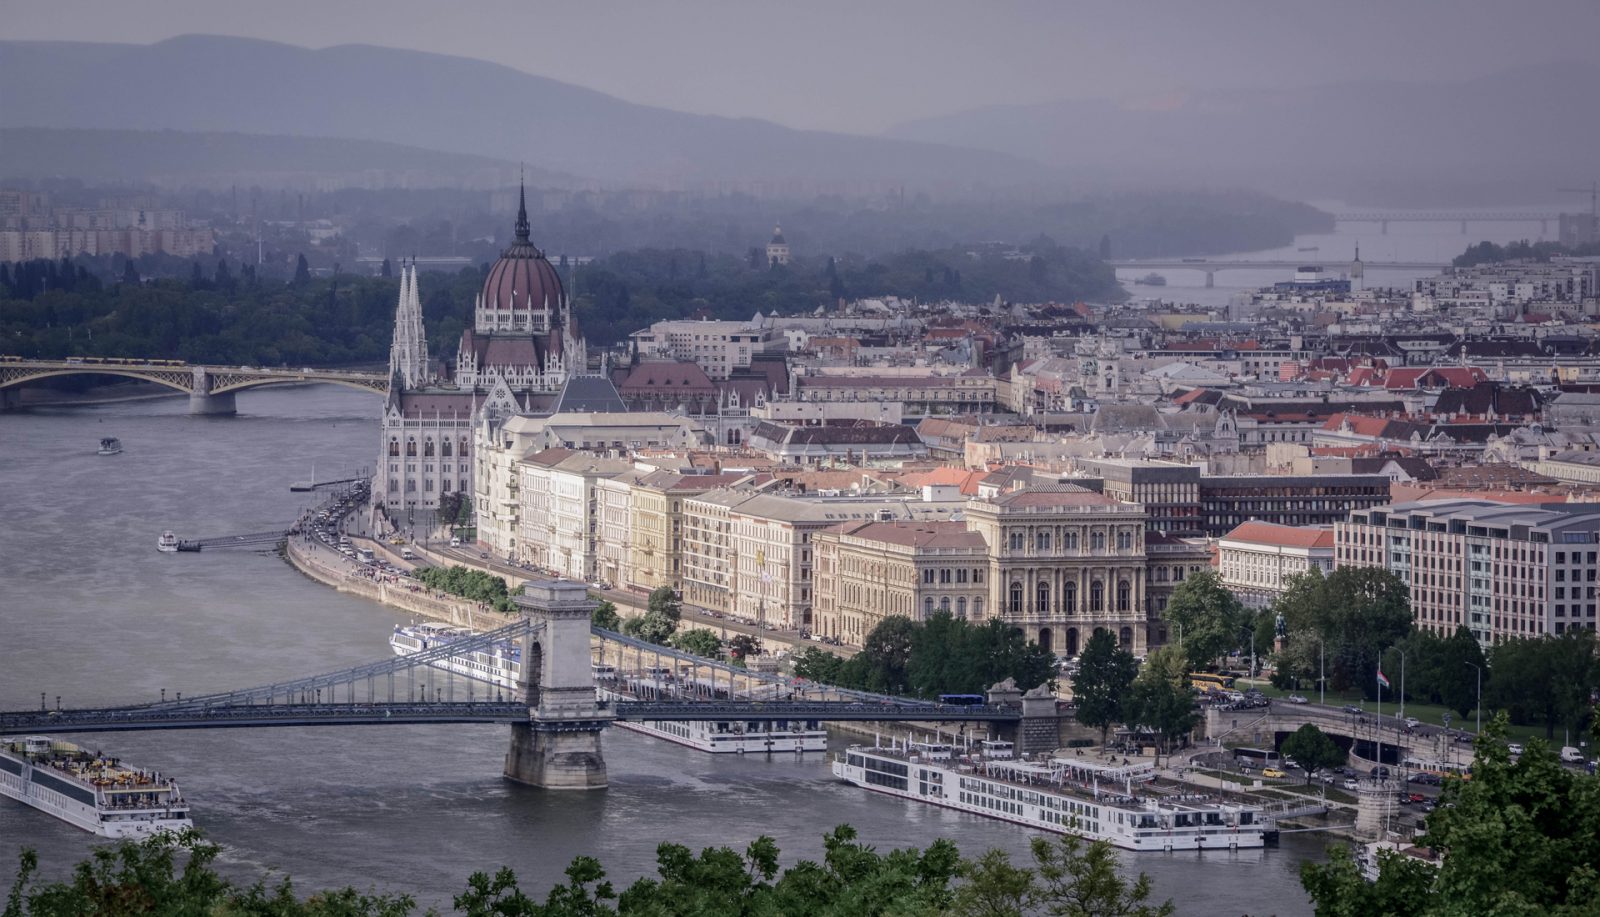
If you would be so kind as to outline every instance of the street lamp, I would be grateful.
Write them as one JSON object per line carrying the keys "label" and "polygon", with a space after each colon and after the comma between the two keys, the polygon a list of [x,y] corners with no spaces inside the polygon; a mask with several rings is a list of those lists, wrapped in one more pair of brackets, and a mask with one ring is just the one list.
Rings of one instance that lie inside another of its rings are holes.
{"label": "street lamp", "polygon": [[1463,661],[1465,665],[1470,666],[1474,668],[1477,676],[1476,733],[1481,735],[1481,668],[1478,664],[1467,661]]}

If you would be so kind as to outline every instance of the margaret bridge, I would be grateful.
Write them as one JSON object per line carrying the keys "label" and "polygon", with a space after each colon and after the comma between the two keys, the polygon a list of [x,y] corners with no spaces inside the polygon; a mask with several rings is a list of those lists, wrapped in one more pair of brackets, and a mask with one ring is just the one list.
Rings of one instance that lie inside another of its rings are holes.
{"label": "margaret bridge", "polygon": [[[0,712],[0,734],[90,733],[140,730],[459,723],[508,724],[512,733],[504,771],[513,780],[553,789],[603,788],[607,781],[599,735],[615,721],[802,722],[962,722],[988,724],[1017,736],[1028,705],[956,705],[848,690],[749,671],[591,627],[593,603],[583,583],[555,580],[529,582],[515,599],[521,619],[503,627],[362,666],[257,687],[123,706],[71,709],[41,703],[38,709]],[[451,661],[469,660],[519,642],[521,678],[513,691],[485,676],[469,676]],[[607,683],[606,700],[596,691],[596,660],[621,673],[673,673],[652,678],[618,677]]]}
{"label": "margaret bridge", "polygon": [[389,380],[385,373],[338,370],[288,369],[199,365],[169,360],[146,360],[134,358],[85,357],[60,360],[41,360],[5,356],[0,358],[0,409],[12,409],[20,404],[18,393],[22,386],[47,378],[74,375],[114,376],[159,384],[189,396],[191,415],[232,415],[236,412],[235,392],[270,385],[320,383],[338,384],[382,395],[388,392]]}

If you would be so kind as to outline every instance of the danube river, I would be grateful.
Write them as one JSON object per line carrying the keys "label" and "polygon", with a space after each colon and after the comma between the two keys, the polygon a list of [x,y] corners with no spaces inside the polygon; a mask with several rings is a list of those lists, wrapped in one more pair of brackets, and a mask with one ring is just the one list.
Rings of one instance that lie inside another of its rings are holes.
{"label": "danube river", "polygon": [[[369,462],[377,445],[376,397],[343,389],[316,387],[242,393],[237,418],[190,418],[182,398],[0,415],[0,487],[9,519],[0,532],[0,709],[37,707],[41,693],[68,706],[115,704],[254,685],[383,658],[399,614],[374,603],[340,595],[301,576],[272,554],[238,551],[159,555],[154,541],[165,528],[189,538],[268,530],[288,523],[308,501],[288,483]],[[243,880],[288,873],[302,890],[342,885],[410,892],[445,911],[472,871],[508,865],[541,897],[575,854],[596,855],[623,883],[653,870],[655,845],[667,839],[696,849],[774,835],[787,860],[821,857],[821,834],[846,821],[881,850],[952,837],[966,854],[1001,846],[1024,858],[1027,832],[997,822],[880,797],[832,781],[821,758],[740,759],[699,754],[628,732],[612,731],[604,739],[611,785],[604,793],[555,794],[509,784],[499,776],[507,738],[505,728],[440,726],[190,731],[89,735],[80,742],[178,777],[207,836],[224,846],[223,869]],[[1296,879],[1299,859],[1322,856],[1323,841],[1302,834],[1267,852],[1128,856],[1184,914],[1309,914],[1311,908]],[[99,840],[13,801],[0,799],[0,855],[12,862],[19,847],[36,847],[48,875],[62,875]],[[107,458],[94,454],[101,436],[118,436],[126,452]]]}

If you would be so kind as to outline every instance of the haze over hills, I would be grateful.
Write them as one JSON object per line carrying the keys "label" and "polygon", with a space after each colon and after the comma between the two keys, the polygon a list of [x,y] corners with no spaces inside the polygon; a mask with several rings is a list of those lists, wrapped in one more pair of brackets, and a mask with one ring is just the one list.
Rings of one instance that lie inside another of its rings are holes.
{"label": "haze over hills", "polygon": [[0,41],[0,126],[243,133],[352,138],[509,160],[524,159],[536,167],[610,182],[680,187],[765,183],[807,194],[826,190],[878,192],[894,186],[949,191],[1012,186],[1045,180],[1049,173],[1033,162],[1006,154],[904,140],[796,130],[766,121],[697,115],[629,103],[612,96],[479,60],[355,44],[316,50],[251,39],[185,35],[150,45]]}
{"label": "haze over hills", "polygon": [[[64,175],[88,182],[145,182],[172,187],[224,187],[228,185],[393,187],[422,185],[467,188],[501,188],[516,182],[520,164],[507,160],[372,141],[227,132],[198,132],[102,129],[0,128],[0,179],[33,179]],[[534,186],[572,186],[584,181],[579,177],[529,166],[526,179]]]}
{"label": "haze over hills", "polygon": [[887,133],[898,138],[970,146],[1034,157],[1089,182],[1248,187],[1287,196],[1413,206],[1561,203],[1577,208],[1577,203],[1553,192],[1557,186],[1583,185],[1595,177],[1600,134],[1600,62],[1574,62],[1516,69],[1491,77],[1452,83],[1351,82],[1305,89],[1214,91],[1120,103],[1107,100],[1063,101],[1036,105],[994,106],[900,124]]}

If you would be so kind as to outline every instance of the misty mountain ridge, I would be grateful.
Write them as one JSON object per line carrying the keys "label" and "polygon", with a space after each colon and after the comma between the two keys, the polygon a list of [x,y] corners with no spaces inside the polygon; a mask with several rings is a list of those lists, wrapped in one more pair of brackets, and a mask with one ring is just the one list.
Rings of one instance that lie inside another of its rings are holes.
{"label": "misty mountain ridge", "polygon": [[1033,157],[1085,181],[1115,184],[1185,181],[1192,187],[1237,185],[1302,198],[1327,197],[1393,206],[1520,204],[1567,200],[1554,189],[1592,181],[1600,130],[1600,63],[1576,61],[1516,68],[1488,77],[1456,82],[1361,81],[1291,89],[1264,88],[1179,92],[1125,99],[1073,99],[1026,105],[996,105],[896,125],[887,136],[988,149]]}
{"label": "misty mountain ridge", "polygon": [[445,152],[376,141],[220,132],[187,132],[171,130],[0,128],[0,180],[69,177],[87,182],[148,183],[172,188],[185,187],[222,188],[230,185],[315,188],[348,187],[448,187],[468,189],[493,189],[514,185],[523,170],[531,186],[572,187],[585,183],[582,178],[482,156]]}
{"label": "misty mountain ridge", "polygon": [[670,188],[718,188],[734,183],[778,193],[880,193],[892,187],[951,191],[1001,187],[1048,180],[1048,170],[1015,155],[907,140],[796,130],[767,121],[689,114],[627,102],[602,93],[484,61],[359,44],[316,50],[254,39],[190,34],[149,45],[12,41],[0,44],[0,127],[154,130],[348,138],[508,160],[521,158],[541,168],[604,181]]}

